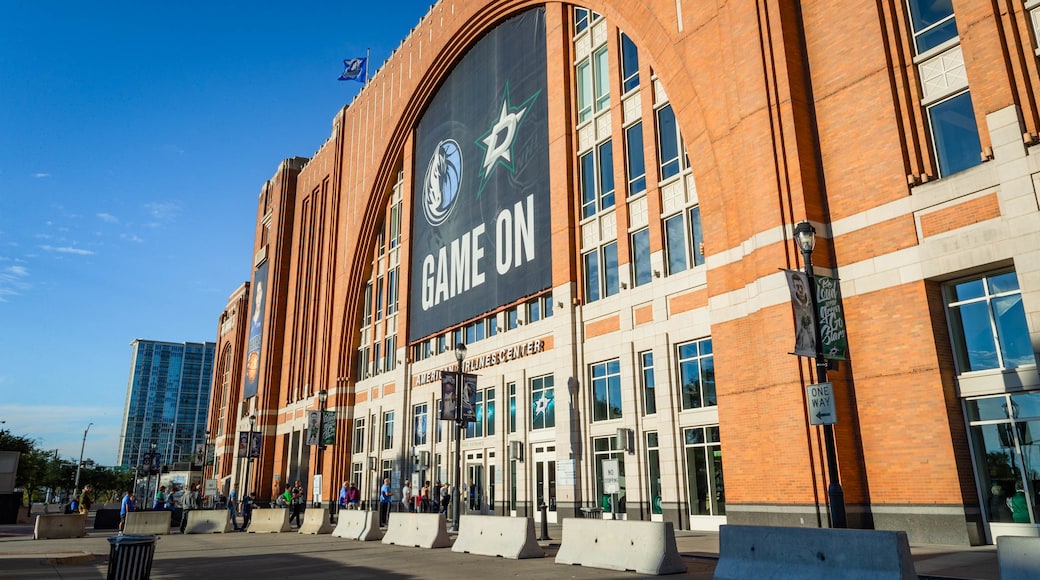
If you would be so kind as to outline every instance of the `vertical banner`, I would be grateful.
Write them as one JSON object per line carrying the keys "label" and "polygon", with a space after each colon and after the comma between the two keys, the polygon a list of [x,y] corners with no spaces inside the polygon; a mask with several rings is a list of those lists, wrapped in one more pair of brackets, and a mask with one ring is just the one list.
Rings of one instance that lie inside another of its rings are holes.
{"label": "vertical banner", "polygon": [[847,334],[840,296],[840,288],[837,279],[827,276],[815,275],[817,298],[817,311],[820,328],[821,353],[826,359],[845,360],[847,356]]}
{"label": "vertical banner", "polygon": [[206,457],[207,445],[204,443],[197,443],[195,446],[194,458],[194,462],[193,462],[196,467],[200,467],[204,465]]}
{"label": "vertical banner", "polygon": [[242,431],[238,433],[237,458],[247,458],[249,449],[249,431]]}
{"label": "vertical banner", "polygon": [[246,353],[245,382],[243,392],[244,399],[256,396],[258,391],[258,380],[263,331],[263,326],[265,307],[267,296],[267,278],[268,262],[266,261],[255,271],[252,286],[252,296],[249,320],[249,330]]}
{"label": "vertical banner", "polygon": [[249,443],[249,458],[259,458],[260,456],[262,441],[262,433],[259,431],[254,431],[250,433],[251,439]]}
{"label": "vertical banner", "polygon": [[455,421],[457,417],[457,389],[456,387],[457,373],[453,371],[441,371],[441,399],[440,420]]}
{"label": "vertical banner", "polygon": [[336,411],[326,410],[323,418],[321,438],[321,445],[327,446],[335,444],[336,420]]}
{"label": "vertical banner", "polygon": [[306,445],[319,445],[319,433],[320,411],[308,411],[307,427],[306,434]]}
{"label": "vertical banner", "polygon": [[548,143],[545,9],[537,6],[512,17],[492,29],[464,55],[435,94],[416,128],[413,202],[409,341],[413,341],[551,287],[552,267]]}
{"label": "vertical banner", "polygon": [[801,356],[816,358],[817,353],[815,327],[815,319],[811,301],[810,284],[807,275],[803,272],[795,270],[785,270],[790,292],[795,318],[795,339],[794,354]]}
{"label": "vertical banner", "polygon": [[476,422],[476,417],[475,411],[476,407],[476,396],[477,376],[473,374],[463,373],[462,376],[461,404],[462,418],[462,422]]}

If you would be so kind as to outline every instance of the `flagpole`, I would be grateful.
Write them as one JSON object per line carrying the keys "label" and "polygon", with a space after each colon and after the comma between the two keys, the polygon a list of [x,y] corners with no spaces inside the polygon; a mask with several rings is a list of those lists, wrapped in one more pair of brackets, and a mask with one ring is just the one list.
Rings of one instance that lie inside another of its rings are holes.
{"label": "flagpole", "polygon": [[370,56],[370,48],[366,49],[365,73],[365,79],[362,86],[366,86],[369,78]]}

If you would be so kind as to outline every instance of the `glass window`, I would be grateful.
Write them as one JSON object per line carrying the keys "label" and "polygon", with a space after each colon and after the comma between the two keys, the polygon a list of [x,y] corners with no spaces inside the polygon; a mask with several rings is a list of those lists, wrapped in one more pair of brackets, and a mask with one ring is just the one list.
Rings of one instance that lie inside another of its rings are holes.
{"label": "glass window", "polygon": [[495,388],[490,388],[485,391],[485,412],[484,416],[485,420],[485,432],[486,436],[494,436],[496,432],[495,429]]}
{"label": "glass window", "polygon": [[385,362],[383,366],[385,371],[393,371],[396,365],[396,335],[388,337],[384,340],[384,352]]}
{"label": "glass window", "polygon": [[628,196],[636,195],[646,190],[646,175],[643,145],[642,122],[638,122],[625,129],[626,167],[628,183]]}
{"label": "glass window", "polygon": [[352,444],[352,453],[364,453],[364,442],[365,422],[365,418],[357,418],[354,422],[354,434]]}
{"label": "glass window", "polygon": [[973,167],[981,163],[981,145],[969,91],[965,91],[951,98],[930,106],[928,112],[932,133],[933,142],[938,159],[940,175],[945,176]]}
{"label": "glass window", "polygon": [[690,238],[690,249],[694,266],[704,265],[703,239],[703,235],[701,223],[699,206],[691,208],[688,212],[688,218]]}
{"label": "glass window", "polygon": [[384,427],[383,432],[383,449],[390,449],[393,447],[394,425],[394,411],[389,411],[384,413],[383,418]]}
{"label": "glass window", "polygon": [[621,33],[620,41],[621,55],[622,93],[626,93],[631,90],[637,88],[639,84],[638,57],[638,51],[636,46],[626,34]]}
{"label": "glass window", "polygon": [[600,289],[599,264],[598,251],[593,251],[583,255],[583,259],[585,275],[585,297],[587,302],[597,301],[601,298]]}
{"label": "glass window", "polygon": [[475,399],[474,412],[475,420],[471,422],[466,422],[466,438],[483,437],[484,435],[483,427],[484,423],[484,408],[483,391],[477,391],[475,394]]}
{"label": "glass window", "polygon": [[594,53],[593,58],[595,85],[595,90],[596,110],[600,111],[606,108],[609,104],[609,79],[608,72],[609,68],[607,48],[605,46]]}
{"label": "glass window", "polygon": [[914,38],[918,53],[924,52],[950,39],[955,38],[958,34],[952,6],[952,0],[908,0],[911,16]]}
{"label": "glass window", "polygon": [[678,345],[679,380],[681,387],[681,406],[683,410],[717,405],[714,372],[712,345],[711,338]]}
{"label": "glass window", "polygon": [[384,285],[383,277],[379,276],[377,279],[375,289],[376,306],[375,317],[377,321],[382,319],[383,315],[384,297],[383,293]]}
{"label": "glass window", "polygon": [[543,318],[547,318],[552,317],[553,313],[553,305],[552,294],[541,297],[542,306]]}
{"label": "glass window", "polygon": [[576,66],[578,123],[582,123],[591,118],[593,105],[592,88],[592,71],[590,62],[587,58]]}
{"label": "glass window", "polygon": [[531,379],[531,418],[532,429],[540,429],[555,427],[555,417],[553,375],[547,375]]}
{"label": "glass window", "polygon": [[363,302],[364,306],[363,315],[363,326],[369,326],[372,322],[372,294],[373,290],[371,282],[368,282],[365,287],[364,292],[364,298]]}
{"label": "glass window", "polygon": [[413,418],[413,445],[419,446],[427,444],[427,432],[428,410],[427,404],[414,405]]}
{"label": "glass window", "polygon": [[591,19],[589,10],[585,8],[576,8],[574,9],[575,23],[575,33],[579,33],[586,29],[590,25]]}
{"label": "glass window", "polygon": [[635,232],[631,236],[631,260],[633,271],[634,286],[639,286],[648,283],[652,280],[652,275],[650,257],[649,232],[648,227]]}
{"label": "glass window", "polygon": [[614,192],[615,188],[613,170],[613,165],[612,142],[609,139],[597,147],[599,167],[599,212],[614,206]]}
{"label": "glass window", "polygon": [[[612,513],[616,501],[618,513],[626,512],[625,458],[625,452],[620,449],[616,436],[595,438],[593,442],[597,498],[604,513]],[[618,476],[621,490],[615,494],[606,494],[603,476],[603,460],[616,460],[618,467]]]}
{"label": "glass window", "polygon": [[995,274],[946,286],[947,303],[958,365],[960,373],[991,369],[1005,369],[1036,364],[1016,274],[1012,271]]}
{"label": "glass window", "polygon": [[681,172],[680,155],[680,147],[681,139],[675,117],[670,103],[657,111],[658,151],[660,170],[660,180],[663,181]]}
{"label": "glass window", "polygon": [[665,232],[666,254],[668,269],[668,274],[674,274],[686,270],[688,266],[686,244],[684,217],[682,213],[665,219]]}
{"label": "glass window", "polygon": [[541,319],[541,302],[538,298],[527,302],[527,307],[528,323],[535,322]]}
{"label": "glass window", "polygon": [[603,255],[604,292],[605,296],[610,296],[618,294],[620,287],[618,269],[618,259],[617,242],[612,242],[604,246],[602,251]]}
{"label": "glass window", "polygon": [[722,456],[718,426],[684,429],[684,435],[689,505],[691,515],[725,515],[724,481],[722,467]]}
{"label": "glass window", "polygon": [[506,326],[507,330],[511,330],[518,327],[518,307],[513,307],[506,310]]}
{"label": "glass window", "polygon": [[388,316],[397,312],[398,306],[398,280],[399,268],[393,268],[388,272],[387,283],[387,302],[386,313]]}
{"label": "glass window", "polygon": [[579,160],[580,179],[581,183],[582,214],[582,218],[588,218],[595,214],[597,210],[596,203],[597,199],[596,195],[595,174],[595,160],[593,152],[589,152],[581,156]]}
{"label": "glass window", "polygon": [[1040,432],[1040,393],[1035,392],[973,399],[965,402],[971,424],[971,442],[977,468],[976,476],[983,495],[987,519],[991,522],[1031,524],[1040,523],[1040,479],[1034,466],[1040,462],[1040,448],[1032,434]]}
{"label": "glass window", "polygon": [[662,495],[662,485],[660,463],[660,454],[658,432],[648,432],[645,434],[647,454],[648,494],[650,501],[649,512],[653,514],[663,514]]}
{"label": "glass window", "polygon": [[656,413],[656,401],[654,371],[653,355],[651,351],[646,351],[638,354],[639,358],[641,370],[641,377],[643,392],[644,415],[652,415]]}
{"label": "glass window", "polygon": [[509,404],[508,433],[516,433],[517,429],[517,401],[516,382],[511,382],[507,384],[509,396]]}
{"label": "glass window", "polygon": [[392,206],[391,210],[390,225],[390,236],[389,245],[392,250],[400,244],[401,238],[401,203],[399,202]]}
{"label": "glass window", "polygon": [[619,362],[616,358],[615,360],[590,365],[590,377],[593,394],[593,421],[600,421],[622,418],[621,384]]}

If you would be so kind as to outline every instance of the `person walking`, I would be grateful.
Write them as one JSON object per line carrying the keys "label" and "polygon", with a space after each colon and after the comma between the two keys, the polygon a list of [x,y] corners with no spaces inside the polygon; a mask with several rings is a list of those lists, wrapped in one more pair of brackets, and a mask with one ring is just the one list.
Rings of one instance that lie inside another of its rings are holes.
{"label": "person walking", "polygon": [[84,487],[80,495],[78,510],[81,515],[88,515],[93,501],[93,489],[91,485],[87,483]]}
{"label": "person walking", "polygon": [[118,535],[122,536],[125,525],[127,514],[136,510],[135,494],[131,491],[125,491],[120,504],[120,521],[118,529]]}
{"label": "person walking", "polygon": [[242,501],[242,506],[243,522],[241,530],[246,531],[251,522],[251,518],[254,506],[254,498],[257,492],[247,492]]}
{"label": "person walking", "polygon": [[355,510],[359,509],[360,497],[360,492],[354,483],[351,483],[346,493],[346,504],[349,509]]}
{"label": "person walking", "polygon": [[389,514],[393,500],[393,496],[390,478],[385,478],[383,484],[380,489],[379,501],[380,519],[380,526],[385,528],[388,524]]}
{"label": "person walking", "polygon": [[166,486],[162,484],[156,492],[154,498],[153,511],[165,510],[166,504]]}
{"label": "person walking", "polygon": [[346,509],[347,505],[348,481],[343,481],[339,494],[338,505],[340,511]]}
{"label": "person walking", "polygon": [[402,500],[403,511],[413,512],[415,511],[414,498],[414,494],[411,481],[407,481],[402,489]]}
{"label": "person walking", "polygon": [[239,501],[237,485],[233,485],[228,497],[227,507],[234,531],[241,531],[242,529],[238,523]]}
{"label": "person walking", "polygon": [[449,512],[450,504],[452,500],[452,489],[450,483],[446,482],[441,488],[440,503],[440,513],[447,515]]}
{"label": "person walking", "polygon": [[302,512],[304,507],[305,497],[305,491],[303,486],[299,480],[296,480],[292,489],[291,490],[291,514],[289,520],[290,525],[295,518],[296,522],[296,526],[298,527],[302,525]]}
{"label": "person walking", "polygon": [[423,513],[429,513],[431,505],[430,496],[430,481],[425,481],[419,493],[418,510]]}

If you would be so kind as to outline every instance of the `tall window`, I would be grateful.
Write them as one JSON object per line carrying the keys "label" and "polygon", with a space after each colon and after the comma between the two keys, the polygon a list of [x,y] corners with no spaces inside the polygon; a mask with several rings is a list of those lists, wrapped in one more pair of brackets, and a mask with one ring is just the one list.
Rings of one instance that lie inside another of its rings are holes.
{"label": "tall window", "polygon": [[358,454],[364,452],[365,432],[365,417],[354,419],[354,432],[352,444],[352,453]]}
{"label": "tall window", "polygon": [[394,424],[394,411],[388,411],[383,414],[383,438],[382,447],[384,450],[393,448]]}
{"label": "tall window", "polygon": [[652,272],[650,256],[649,228],[644,228],[635,232],[631,236],[631,262],[634,285],[638,286],[652,282]]}
{"label": "tall window", "polygon": [[364,298],[363,302],[364,306],[363,315],[363,326],[369,326],[372,322],[372,298],[373,290],[371,282],[365,284],[364,294]]}
{"label": "tall window", "polygon": [[[389,248],[393,249],[399,246],[401,241],[401,218],[402,206],[401,202],[397,202],[391,207],[390,223]],[[403,174],[399,178],[403,180]]]}
{"label": "tall window", "polygon": [[664,181],[680,173],[688,164],[685,154],[685,149],[672,106],[669,104],[657,110],[658,152],[660,170],[659,179]]}
{"label": "tall window", "polygon": [[384,358],[383,371],[393,371],[396,365],[396,335],[388,336],[384,341]]}
{"label": "tall window", "polygon": [[638,51],[635,45],[625,33],[620,34],[622,89],[623,94],[638,87],[639,83],[639,74]]}
{"label": "tall window", "polygon": [[428,404],[423,404],[415,405],[413,409],[413,445],[418,446],[426,445],[427,441],[428,411]]}
{"label": "tall window", "polygon": [[640,372],[643,394],[644,414],[648,415],[652,415],[656,413],[656,401],[653,354],[650,350],[638,354],[640,363]]}
{"label": "tall window", "polygon": [[712,340],[708,338],[679,345],[678,351],[679,380],[681,387],[681,406],[683,410],[717,405],[715,384]]}
{"label": "tall window", "polygon": [[384,297],[383,293],[384,285],[384,281],[382,276],[377,278],[375,289],[376,306],[375,317],[377,321],[383,319],[383,313]]}
{"label": "tall window", "polygon": [[508,403],[509,407],[508,430],[509,433],[516,433],[517,429],[517,399],[516,382],[511,382],[507,384],[509,401]]}
{"label": "tall window", "polygon": [[628,182],[628,195],[633,196],[646,190],[646,173],[643,146],[643,128],[641,120],[625,129],[626,172]]}
{"label": "tall window", "polygon": [[665,242],[667,255],[668,274],[674,274],[704,263],[703,246],[703,237],[699,206],[695,206],[683,212],[664,219]]}
{"label": "tall window", "polygon": [[[623,514],[626,510],[624,499],[626,494],[625,477],[625,453],[618,444],[616,436],[596,438],[593,441],[597,497],[604,512],[611,513],[613,502],[617,502],[617,511]],[[618,465],[618,479],[620,483],[620,491],[615,494],[606,494],[603,473],[603,460],[616,460]]]}
{"label": "tall window", "polygon": [[620,288],[618,268],[617,242],[611,242],[593,251],[583,255],[585,278],[585,297],[587,302],[592,302],[618,293]]}
{"label": "tall window", "polygon": [[539,429],[555,427],[554,384],[553,374],[531,379],[531,429]]}
{"label": "tall window", "polygon": [[615,359],[610,361],[590,365],[590,371],[593,396],[593,421],[598,421],[622,418],[621,385],[619,361]]}
{"label": "tall window", "polygon": [[970,91],[965,91],[928,107],[928,116],[932,131],[933,141],[941,175],[949,175],[972,167],[981,163],[981,144],[970,94]]}
{"label": "tall window", "polygon": [[945,292],[959,372],[963,373],[991,369],[1008,369],[1020,366],[1036,364],[1016,273],[1008,271],[962,281],[946,286]]}
{"label": "tall window", "polygon": [[358,489],[362,489],[362,478],[364,467],[363,462],[354,462],[351,467],[351,476],[350,480]]}
{"label": "tall window", "polygon": [[979,398],[966,401],[965,406],[970,425],[972,448],[975,460],[978,489],[982,491],[988,521],[1028,524],[1040,523],[1040,481],[1037,477],[1035,466],[1040,465],[1040,447],[1033,438],[1040,432],[1040,392],[1027,392]]}
{"label": "tall window", "polygon": [[593,21],[594,22],[601,17],[601,15],[584,8],[575,8],[575,34],[579,33],[587,29]]}
{"label": "tall window", "polygon": [[725,503],[722,455],[718,426],[690,428],[684,430],[684,442],[687,468],[688,496],[691,515],[725,515]]}
{"label": "tall window", "polygon": [[394,267],[387,274],[387,301],[386,312],[387,316],[391,315],[397,312],[398,308],[398,289],[399,267]]}
{"label": "tall window", "polygon": [[650,498],[650,513],[655,514],[663,514],[662,495],[662,484],[661,477],[659,440],[657,432],[647,432],[645,435],[646,444],[647,478],[648,497]]}
{"label": "tall window", "polygon": [[495,388],[489,388],[485,390],[484,402],[485,406],[484,411],[484,429],[486,436],[494,436],[496,432],[495,427],[495,422],[496,418],[495,413]]}
{"label": "tall window", "polygon": [[599,212],[613,207],[615,203],[613,169],[612,142],[608,139],[580,157],[579,162],[582,198],[582,218],[588,218]]}
{"label": "tall window", "polygon": [[475,394],[474,415],[476,420],[466,423],[466,438],[480,437],[484,437],[484,391],[478,390]]}

